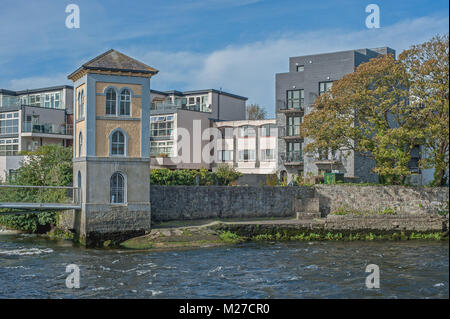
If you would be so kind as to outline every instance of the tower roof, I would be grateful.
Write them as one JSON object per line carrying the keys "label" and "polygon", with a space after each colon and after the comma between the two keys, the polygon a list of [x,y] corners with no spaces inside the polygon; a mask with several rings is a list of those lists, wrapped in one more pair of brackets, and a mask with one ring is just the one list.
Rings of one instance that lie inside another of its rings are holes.
{"label": "tower roof", "polygon": [[150,75],[150,76],[158,73],[159,71],[147,65],[128,56],[113,49],[112,49],[104,53],[85,63],[79,68],[74,72],[67,77],[71,79],[77,75],[80,72],[84,70],[108,71],[113,72],[126,72],[146,74]]}

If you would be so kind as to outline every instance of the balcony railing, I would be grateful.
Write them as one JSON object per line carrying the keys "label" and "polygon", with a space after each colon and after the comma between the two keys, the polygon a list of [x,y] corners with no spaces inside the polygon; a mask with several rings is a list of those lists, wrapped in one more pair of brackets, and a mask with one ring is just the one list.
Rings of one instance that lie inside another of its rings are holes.
{"label": "balcony railing", "polygon": [[168,102],[164,101],[158,102],[152,102],[151,107],[151,112],[162,112],[167,113],[174,112],[178,109],[189,110],[211,113],[211,105],[206,105],[194,104],[192,105],[182,104],[182,102],[177,100],[178,101],[172,102]]}
{"label": "balcony railing", "polygon": [[286,163],[301,162],[303,162],[303,155],[301,151],[289,151],[285,153],[285,157],[284,159]]}
{"label": "balcony railing", "polygon": [[73,133],[73,125],[71,124],[55,124],[51,123],[43,124],[35,124],[31,122],[23,122],[22,128],[22,132],[31,133],[55,134],[66,135],[72,135]]}
{"label": "balcony railing", "polygon": [[282,100],[277,100],[276,105],[278,111],[281,112],[303,112],[303,114],[305,110],[304,106],[304,102],[303,98],[300,104],[301,105],[294,105],[292,106],[288,105],[286,101]]}

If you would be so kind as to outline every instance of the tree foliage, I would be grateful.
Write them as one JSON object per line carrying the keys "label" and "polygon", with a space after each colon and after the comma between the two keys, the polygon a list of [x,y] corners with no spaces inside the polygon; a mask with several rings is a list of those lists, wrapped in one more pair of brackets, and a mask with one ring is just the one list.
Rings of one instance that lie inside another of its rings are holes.
{"label": "tree foliage", "polygon": [[405,177],[411,174],[408,165],[411,159],[411,150],[418,145],[424,145],[426,155],[420,164],[422,168],[436,168],[434,185],[443,185],[445,181],[445,173],[448,169],[449,126],[448,57],[448,36],[434,38],[423,44],[414,46],[400,55],[398,60],[388,55],[378,57],[360,65],[355,71],[334,82],[330,92],[319,96],[314,103],[314,110],[304,117],[302,128],[302,136],[313,140],[306,147],[305,152],[312,152],[341,149],[345,152],[354,152],[374,160],[376,164],[373,170],[382,180],[394,183],[402,183]]}
{"label": "tree foliage", "polygon": [[152,169],[150,172],[150,183],[156,185],[174,186],[175,185],[199,185],[203,186],[212,185],[229,185],[243,175],[227,165],[218,165],[216,172],[211,172],[205,169],[195,170],[170,170],[165,168],[161,169]]}
{"label": "tree foliage", "polygon": [[[69,186],[72,182],[72,149],[56,145],[46,145],[33,152],[23,153],[28,156],[14,176],[9,178],[9,184],[16,185],[45,186]],[[25,188],[11,189],[7,188],[0,191],[0,200],[11,202],[50,202],[57,203],[67,201],[67,192],[63,189],[29,189]],[[0,224],[17,229],[33,232],[39,232],[48,230],[50,226],[56,224],[56,212],[44,212],[37,214],[11,215],[0,215]]]}
{"label": "tree foliage", "polygon": [[263,120],[266,118],[267,114],[266,110],[256,104],[251,104],[246,107],[247,115],[247,119],[250,120]]}
{"label": "tree foliage", "polygon": [[416,106],[409,103],[408,95],[409,81],[405,67],[391,56],[387,55],[373,59],[359,66],[354,73],[350,73],[334,83],[329,93],[319,96],[314,103],[315,109],[304,118],[302,129],[303,136],[315,139],[305,147],[307,152],[321,151],[329,149],[336,150],[353,151],[376,161],[374,172],[385,177],[390,177],[392,181],[410,174],[407,164],[410,160],[411,149],[418,143],[420,138],[410,115],[416,113]]}
{"label": "tree foliage", "polygon": [[435,172],[433,184],[436,186],[441,185],[445,185],[449,164],[449,37],[448,34],[444,36],[437,36],[422,44],[415,45],[400,54],[399,59],[405,66],[411,83],[410,87],[411,103],[419,104],[418,112],[415,114],[417,127],[420,128],[421,134],[424,138],[423,144],[424,148],[424,153],[420,164],[422,168],[435,168]]}

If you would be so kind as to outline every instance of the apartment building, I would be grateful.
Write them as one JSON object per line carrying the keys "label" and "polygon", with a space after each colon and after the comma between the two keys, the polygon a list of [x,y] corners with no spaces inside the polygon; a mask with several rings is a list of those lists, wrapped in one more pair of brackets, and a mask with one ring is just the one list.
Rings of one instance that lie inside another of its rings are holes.
{"label": "apartment building", "polygon": [[215,146],[215,164],[213,170],[217,167],[217,164],[224,163],[235,168],[238,171],[244,174],[272,174],[276,172],[277,168],[277,144],[278,130],[276,124],[276,119],[269,119],[267,120],[251,120],[229,121],[215,121],[214,126],[220,130],[220,137]]}
{"label": "apartment building", "polygon": [[277,125],[280,129],[278,141],[278,170],[280,178],[285,178],[289,181],[294,180],[296,176],[308,174],[318,175],[327,172],[343,172],[345,177],[352,178],[356,181],[377,182],[379,177],[370,171],[374,165],[373,161],[353,152],[346,156],[339,151],[310,154],[304,154],[303,147],[309,140],[303,140],[300,136],[300,128],[303,116],[311,111],[311,106],[318,96],[328,91],[336,80],[349,73],[354,72],[357,66],[382,54],[391,54],[395,56],[395,50],[388,47],[363,49],[294,57],[289,57],[289,72],[276,74],[276,83],[275,88]]}
{"label": "apartment building", "polygon": [[213,127],[213,121],[232,120],[242,120],[246,118],[246,109],[245,105],[247,98],[219,90],[208,89],[182,92],[178,91],[161,91],[151,90],[150,130],[151,140],[150,152],[151,156],[151,168],[190,169],[198,169],[203,168],[210,169],[214,158],[213,148],[205,153],[203,152],[212,138],[207,130]]}
{"label": "apartment building", "polygon": [[68,146],[72,145],[73,125],[73,88],[70,86],[57,86],[31,90],[15,91],[0,89],[0,180],[5,180],[6,176],[15,170],[20,167],[20,163],[25,157],[18,154],[22,151],[33,151],[43,145],[50,144],[59,144],[64,146]]}

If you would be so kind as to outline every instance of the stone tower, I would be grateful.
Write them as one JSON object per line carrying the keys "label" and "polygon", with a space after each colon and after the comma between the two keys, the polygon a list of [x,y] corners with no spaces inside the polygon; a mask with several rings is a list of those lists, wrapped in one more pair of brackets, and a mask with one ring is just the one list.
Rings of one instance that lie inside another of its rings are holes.
{"label": "stone tower", "polygon": [[74,214],[74,228],[83,242],[88,246],[93,246],[108,240],[118,242],[134,236],[142,235],[151,227],[150,191],[150,134],[149,127],[150,119],[150,78],[159,72],[157,70],[114,50],[109,50],[86,63],[67,77],[74,82],[74,143],[73,166],[74,186],[81,187],[81,203],[82,209]]}

